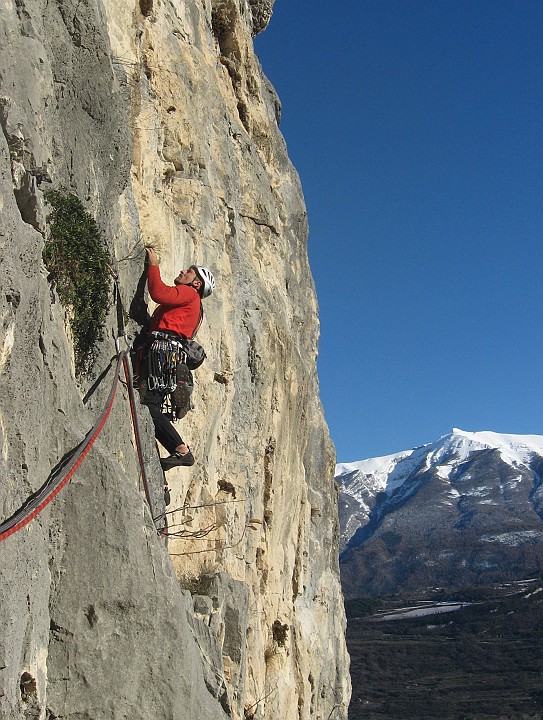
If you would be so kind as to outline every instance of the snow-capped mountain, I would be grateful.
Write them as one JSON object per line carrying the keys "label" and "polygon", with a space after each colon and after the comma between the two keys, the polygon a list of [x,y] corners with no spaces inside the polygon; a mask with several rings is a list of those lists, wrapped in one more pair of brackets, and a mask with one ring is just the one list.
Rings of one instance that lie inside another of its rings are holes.
{"label": "snow-capped mountain", "polygon": [[340,489],[340,516],[342,539],[342,578],[348,594],[365,594],[396,592],[401,583],[412,583],[414,587],[425,578],[430,584],[445,583],[452,578],[469,584],[522,576],[543,569],[543,435],[508,435],[489,432],[470,432],[454,429],[451,433],[432,443],[393,455],[336,465],[336,480]]}

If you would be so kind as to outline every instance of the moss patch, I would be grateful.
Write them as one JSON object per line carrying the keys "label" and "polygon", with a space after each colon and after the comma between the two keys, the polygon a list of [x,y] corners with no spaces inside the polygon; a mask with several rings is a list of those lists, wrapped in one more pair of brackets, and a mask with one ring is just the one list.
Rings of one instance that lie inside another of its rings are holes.
{"label": "moss patch", "polygon": [[75,368],[78,375],[89,373],[95,358],[97,344],[103,337],[103,329],[108,309],[110,281],[110,255],[102,240],[95,221],[75,195],[58,191],[49,191],[45,197],[52,210],[47,218],[49,229],[49,236],[44,246],[43,259],[50,274],[49,279],[56,287],[62,304],[72,310],[71,324],[74,340]]}

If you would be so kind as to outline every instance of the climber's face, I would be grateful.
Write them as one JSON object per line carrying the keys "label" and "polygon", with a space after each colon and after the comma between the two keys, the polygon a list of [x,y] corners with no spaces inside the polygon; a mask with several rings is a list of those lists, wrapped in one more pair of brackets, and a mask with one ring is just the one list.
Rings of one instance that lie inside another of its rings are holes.
{"label": "climber's face", "polygon": [[194,267],[191,267],[187,270],[181,270],[178,276],[175,278],[174,283],[176,285],[192,285],[196,290],[200,287],[202,283]]}
{"label": "climber's face", "polygon": [[198,278],[195,271],[192,267],[187,270],[181,270],[178,276],[175,278],[174,283],[176,285],[186,284],[188,285],[192,284],[192,282]]}

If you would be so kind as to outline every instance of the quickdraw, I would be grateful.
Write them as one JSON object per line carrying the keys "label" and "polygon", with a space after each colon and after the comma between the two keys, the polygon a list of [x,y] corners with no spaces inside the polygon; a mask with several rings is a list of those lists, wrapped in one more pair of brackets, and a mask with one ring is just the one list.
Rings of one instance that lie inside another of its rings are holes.
{"label": "quickdraw", "polygon": [[186,355],[182,343],[166,336],[163,333],[157,332],[152,333],[155,338],[150,347],[148,353],[148,386],[151,391],[155,390],[166,393],[171,393],[176,389],[177,383],[177,375],[176,371],[178,364],[186,362]]}

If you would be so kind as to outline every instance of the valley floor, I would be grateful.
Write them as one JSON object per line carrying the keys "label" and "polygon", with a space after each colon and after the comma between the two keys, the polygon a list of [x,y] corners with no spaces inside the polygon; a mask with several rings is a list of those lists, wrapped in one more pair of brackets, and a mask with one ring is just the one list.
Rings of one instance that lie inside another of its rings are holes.
{"label": "valley floor", "polygon": [[351,600],[346,602],[348,620],[347,639],[351,659],[352,697],[349,713],[350,720],[519,720],[543,720],[543,579],[529,581],[452,591],[428,590],[413,598],[397,597]]}

